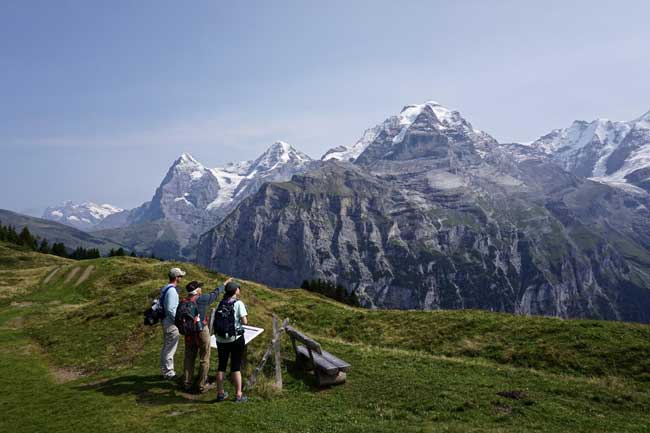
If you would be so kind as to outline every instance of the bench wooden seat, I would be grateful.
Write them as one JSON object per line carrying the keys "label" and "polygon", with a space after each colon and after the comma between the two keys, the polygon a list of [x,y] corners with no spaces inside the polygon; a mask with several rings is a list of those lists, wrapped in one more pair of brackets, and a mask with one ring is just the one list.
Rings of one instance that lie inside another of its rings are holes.
{"label": "bench wooden seat", "polygon": [[[303,368],[313,370],[316,375],[319,386],[332,385],[344,383],[346,379],[346,372],[351,368],[350,364],[326,351],[322,350],[320,344],[305,334],[288,325],[285,329],[291,340],[296,356],[296,360]],[[296,340],[300,341],[304,345],[297,345]]]}
{"label": "bench wooden seat", "polygon": [[[325,373],[330,375],[334,375],[341,371],[347,372],[351,365],[345,361],[344,361],[323,350],[321,354],[313,353],[314,362],[315,366]],[[297,346],[297,350],[298,354],[306,359],[310,358],[308,350],[305,346]]]}

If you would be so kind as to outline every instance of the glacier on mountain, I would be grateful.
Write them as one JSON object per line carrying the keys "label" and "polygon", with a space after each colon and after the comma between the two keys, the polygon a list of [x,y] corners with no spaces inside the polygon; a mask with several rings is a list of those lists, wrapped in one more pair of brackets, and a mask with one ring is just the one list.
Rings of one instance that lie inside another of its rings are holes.
{"label": "glacier on mountain", "polygon": [[597,119],[591,122],[575,121],[567,128],[554,130],[531,143],[530,146],[546,154],[554,161],[573,174],[627,189],[633,192],[650,192],[650,111],[631,121],[613,121],[605,119]]}
{"label": "glacier on mountain", "polygon": [[331,149],[323,155],[322,160],[336,160],[353,162],[374,142],[382,135],[390,135],[393,144],[402,143],[407,133],[420,116],[426,111],[431,112],[435,119],[435,126],[439,131],[449,132],[450,137],[455,136],[454,132],[463,135],[470,135],[479,142],[492,141],[490,137],[482,131],[474,128],[461,115],[458,111],[449,109],[435,101],[428,101],[422,104],[414,104],[405,106],[399,114],[390,117],[383,122],[365,131],[361,138],[351,146],[341,146]]}
{"label": "glacier on mountain", "polygon": [[123,211],[123,209],[107,204],[98,204],[91,202],[85,202],[78,204],[71,201],[66,201],[59,205],[46,208],[41,218],[62,223],[79,229],[86,230],[91,229],[103,221],[106,217]]}

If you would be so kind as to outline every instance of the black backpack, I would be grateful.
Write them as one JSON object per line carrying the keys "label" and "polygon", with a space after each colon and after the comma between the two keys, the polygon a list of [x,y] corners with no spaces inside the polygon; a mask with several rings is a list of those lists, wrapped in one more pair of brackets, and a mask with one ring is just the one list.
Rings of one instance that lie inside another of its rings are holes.
{"label": "black backpack", "polygon": [[161,295],[153,301],[151,307],[144,312],[144,324],[148,326],[153,326],[165,317],[164,303],[165,297],[169,290],[175,286],[169,285],[163,290]]}
{"label": "black backpack", "polygon": [[175,324],[178,329],[180,334],[185,336],[192,335],[196,335],[204,328],[204,324],[200,319],[199,309],[196,301],[197,295],[190,298],[184,298],[178,305],[175,318]]}
{"label": "black backpack", "polygon": [[235,326],[235,304],[237,301],[233,302],[229,302],[225,299],[219,303],[214,317],[213,326],[214,333],[218,336],[224,338],[230,338],[238,335]]}

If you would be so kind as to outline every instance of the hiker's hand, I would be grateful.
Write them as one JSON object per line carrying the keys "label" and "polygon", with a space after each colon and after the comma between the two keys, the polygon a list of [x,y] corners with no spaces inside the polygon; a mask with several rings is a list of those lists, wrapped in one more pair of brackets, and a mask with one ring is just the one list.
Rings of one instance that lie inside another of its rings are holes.
{"label": "hiker's hand", "polygon": [[229,278],[224,282],[224,286],[233,280],[233,278],[231,277]]}

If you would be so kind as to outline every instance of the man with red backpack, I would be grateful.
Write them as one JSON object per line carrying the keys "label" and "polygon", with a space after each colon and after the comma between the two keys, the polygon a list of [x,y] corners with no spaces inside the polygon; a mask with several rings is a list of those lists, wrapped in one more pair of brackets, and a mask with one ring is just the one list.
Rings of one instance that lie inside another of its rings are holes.
{"label": "man with red backpack", "polygon": [[199,354],[199,374],[197,388],[201,394],[207,391],[207,382],[210,360],[210,334],[207,315],[208,307],[217,300],[218,295],[223,291],[225,285],[232,280],[228,279],[223,285],[218,287],[212,292],[208,294],[202,294],[202,282],[192,281],[185,286],[189,296],[179,303],[176,316],[176,324],[181,334],[185,336],[185,347],[183,388],[187,391],[191,391],[196,358]]}

